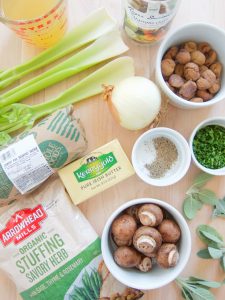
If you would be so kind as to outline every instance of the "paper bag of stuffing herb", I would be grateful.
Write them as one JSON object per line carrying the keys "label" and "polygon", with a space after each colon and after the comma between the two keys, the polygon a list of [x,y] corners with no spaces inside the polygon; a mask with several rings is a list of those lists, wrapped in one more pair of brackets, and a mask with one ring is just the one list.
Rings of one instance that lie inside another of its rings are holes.
{"label": "paper bag of stuffing herb", "polygon": [[82,155],[86,148],[87,144],[84,130],[79,120],[75,118],[72,106],[70,106],[54,113],[43,120],[30,130],[19,135],[10,141],[10,145],[0,151],[0,206],[8,205],[13,200],[20,198],[21,194],[25,194],[33,190],[59,169]]}
{"label": "paper bag of stuffing herb", "polygon": [[102,261],[100,239],[77,207],[75,207],[69,199],[59,179],[54,176],[36,190],[19,201],[16,201],[8,207],[7,211],[0,216],[0,269],[4,271],[15,283],[18,291],[23,299],[28,300],[52,299],[57,300],[85,300],[112,299],[116,295],[122,299],[138,299],[144,294],[137,290],[127,288],[115,280],[111,275]]}

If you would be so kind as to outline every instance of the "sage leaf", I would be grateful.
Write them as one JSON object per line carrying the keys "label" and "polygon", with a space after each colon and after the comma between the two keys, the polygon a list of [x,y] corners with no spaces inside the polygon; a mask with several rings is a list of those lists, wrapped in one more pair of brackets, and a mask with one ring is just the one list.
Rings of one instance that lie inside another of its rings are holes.
{"label": "sage leaf", "polygon": [[188,290],[183,287],[182,290],[182,295],[184,299],[189,300],[193,300],[192,296],[191,295]]}
{"label": "sage leaf", "polygon": [[223,244],[223,241],[219,238],[210,233],[205,231],[201,231],[202,234],[207,238],[214,242],[219,244]]}
{"label": "sage leaf", "polygon": [[203,259],[212,259],[212,258],[207,248],[205,249],[203,249],[197,252],[197,256]]}
{"label": "sage leaf", "polygon": [[197,228],[197,233],[200,239],[206,244],[211,247],[218,248],[218,243],[220,246],[223,242],[223,239],[221,235],[212,227],[207,225],[199,225]]}
{"label": "sage leaf", "polygon": [[183,209],[184,215],[190,220],[194,218],[197,212],[201,207],[201,205],[200,201],[196,200],[194,197],[189,195],[189,196],[186,197],[184,202]]}
{"label": "sage leaf", "polygon": [[[224,254],[222,258],[221,256],[220,263],[220,264],[224,272],[225,272],[225,256]],[[225,285],[225,281],[224,279],[224,283]]]}
{"label": "sage leaf", "polygon": [[216,217],[224,217],[225,219],[225,196],[223,199],[217,202],[215,208],[213,212],[213,216]]}
{"label": "sage leaf", "polygon": [[182,296],[187,300],[214,300],[215,298],[213,294],[208,290],[211,288],[219,288],[223,283],[224,282],[219,282],[204,280],[204,279],[192,276],[193,277],[185,278],[180,278],[180,277],[175,280],[178,285],[181,289],[182,293]]}
{"label": "sage leaf", "polygon": [[201,173],[194,179],[193,186],[201,188],[203,186],[214,176],[206,173]]}
{"label": "sage leaf", "polygon": [[189,276],[190,281],[191,281],[203,286],[203,287],[214,288],[218,288],[222,286],[222,283],[220,282],[213,281],[209,281],[196,277],[191,276],[190,278]]}
{"label": "sage leaf", "polygon": [[190,287],[190,289],[192,296],[194,300],[215,300],[215,298],[213,294],[208,290],[204,288],[199,287],[195,287],[195,288]]}
{"label": "sage leaf", "polygon": [[208,247],[208,251],[212,258],[214,259],[218,259],[222,257],[223,256],[223,252],[222,250],[210,247]]}
{"label": "sage leaf", "polygon": [[212,191],[207,189],[203,189],[198,192],[198,196],[201,201],[206,204],[212,205],[216,205],[218,201],[218,198],[217,198],[215,193]]}

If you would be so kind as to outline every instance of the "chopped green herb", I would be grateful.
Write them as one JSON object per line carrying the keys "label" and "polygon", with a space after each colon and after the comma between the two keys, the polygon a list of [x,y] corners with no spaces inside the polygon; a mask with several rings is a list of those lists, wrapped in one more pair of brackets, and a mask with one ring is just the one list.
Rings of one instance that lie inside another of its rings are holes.
{"label": "chopped green herb", "polygon": [[193,142],[193,150],[196,158],[200,164],[207,168],[212,169],[217,169],[225,167],[225,128],[221,126],[217,125],[209,125],[200,129],[195,136]]}

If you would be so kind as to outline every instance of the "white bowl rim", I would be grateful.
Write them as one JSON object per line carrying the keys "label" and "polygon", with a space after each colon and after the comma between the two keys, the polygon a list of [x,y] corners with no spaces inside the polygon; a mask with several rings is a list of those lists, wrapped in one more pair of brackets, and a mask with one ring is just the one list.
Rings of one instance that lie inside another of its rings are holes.
{"label": "white bowl rim", "polygon": [[[135,142],[133,146],[131,158],[133,167],[134,167],[136,173],[140,179],[141,179],[146,183],[153,186],[167,186],[172,185],[176,183],[184,177],[188,170],[190,166],[191,162],[191,153],[189,145],[187,141],[182,134],[175,130],[167,127],[156,127],[158,128],[154,128],[150,129],[139,136],[137,140]],[[172,180],[167,179],[167,183],[165,183],[161,182],[160,179],[156,180],[149,177],[147,181],[146,177],[142,176],[142,172],[139,169],[136,162],[135,155],[136,151],[142,140],[143,139],[148,135],[153,134],[158,132],[159,133],[169,133],[174,136],[175,139],[179,140],[182,144],[182,148],[185,149],[186,156],[185,164],[182,170],[179,175]]]}
{"label": "white bowl rim", "polygon": [[177,102],[179,102],[183,104],[188,107],[188,106],[194,108],[204,108],[212,105],[223,100],[224,99],[217,98],[219,99],[212,99],[212,100],[201,103],[190,102],[178,96],[170,90],[165,81],[162,75],[161,70],[161,63],[162,57],[164,53],[164,47],[170,39],[173,36],[177,34],[175,33],[182,31],[183,29],[190,28],[197,26],[203,26],[201,27],[211,28],[218,31],[225,36],[225,30],[222,29],[214,24],[202,22],[194,22],[190,24],[186,24],[174,30],[165,37],[158,50],[156,60],[156,70],[158,70],[157,75],[158,78],[163,86],[164,89],[166,89],[169,98],[175,98]]}
{"label": "white bowl rim", "polygon": [[[104,227],[101,240],[101,247],[103,259],[107,267],[113,276],[119,281],[125,285],[132,288],[144,290],[156,289],[166,285],[176,279],[185,267],[190,257],[191,253],[192,243],[190,230],[188,225],[186,221],[180,212],[176,208],[164,201],[158,199],[150,198],[136,198],[125,203],[118,207],[109,217]],[[174,271],[173,276],[169,277],[169,275],[167,280],[161,281],[153,287],[146,287],[145,285],[141,286],[137,286],[134,284],[128,281],[124,278],[118,278],[117,274],[110,267],[108,263],[107,256],[107,251],[108,237],[112,222],[120,213],[129,207],[135,205],[144,203],[152,203],[160,206],[164,209],[170,211],[173,216],[176,222],[181,223],[184,229],[185,233],[185,239],[187,243],[186,253],[182,257],[182,263],[180,263],[179,268],[176,265],[173,269],[177,272]]]}
{"label": "white bowl rim", "polygon": [[[220,121],[224,121],[225,124],[225,117],[221,116],[217,116],[219,117],[212,117],[204,120],[197,125],[192,132],[190,137],[189,140],[189,145],[191,153],[192,158],[197,167],[206,173],[217,176],[224,176],[225,174],[225,167],[224,167],[220,169],[210,169],[205,167],[199,163],[195,156],[193,149],[193,141],[196,134],[200,129],[206,127],[208,122],[209,124],[207,125],[213,125],[214,122],[217,122],[218,125]],[[220,174],[217,172],[221,170],[224,170],[223,174]],[[225,127],[225,125],[220,125],[223,127]]]}

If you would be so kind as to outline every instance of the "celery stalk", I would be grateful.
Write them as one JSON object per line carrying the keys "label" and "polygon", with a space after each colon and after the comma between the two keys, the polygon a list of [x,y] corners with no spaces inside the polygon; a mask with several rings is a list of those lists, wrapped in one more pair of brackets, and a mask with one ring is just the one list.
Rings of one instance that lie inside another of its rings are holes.
{"label": "celery stalk", "polygon": [[112,30],[116,28],[116,24],[114,20],[107,14],[106,10],[102,8],[96,11],[91,14],[81,23],[73,30],[69,33],[60,41],[55,45],[25,63],[0,73],[0,89],[4,88],[29,73],[47,65],[59,59],[81,47],[95,40],[101,36]]}
{"label": "celery stalk", "polygon": [[128,57],[120,57],[110,62],[76,84],[53,100],[51,101],[33,106],[22,104],[12,104],[4,108],[0,109],[0,143],[4,142],[4,138],[6,138],[8,133],[14,132],[18,129],[32,127],[36,120],[66,106],[96,95],[103,92],[103,85],[114,85],[126,78],[134,75],[134,67],[132,58]]}
{"label": "celery stalk", "polygon": [[92,44],[65,61],[42,74],[20,85],[15,88],[8,91],[0,96],[0,107],[3,107],[21,100],[43,89],[63,80],[103,61],[121,54],[129,49],[128,48],[121,39],[119,31],[114,31],[98,39]]}

